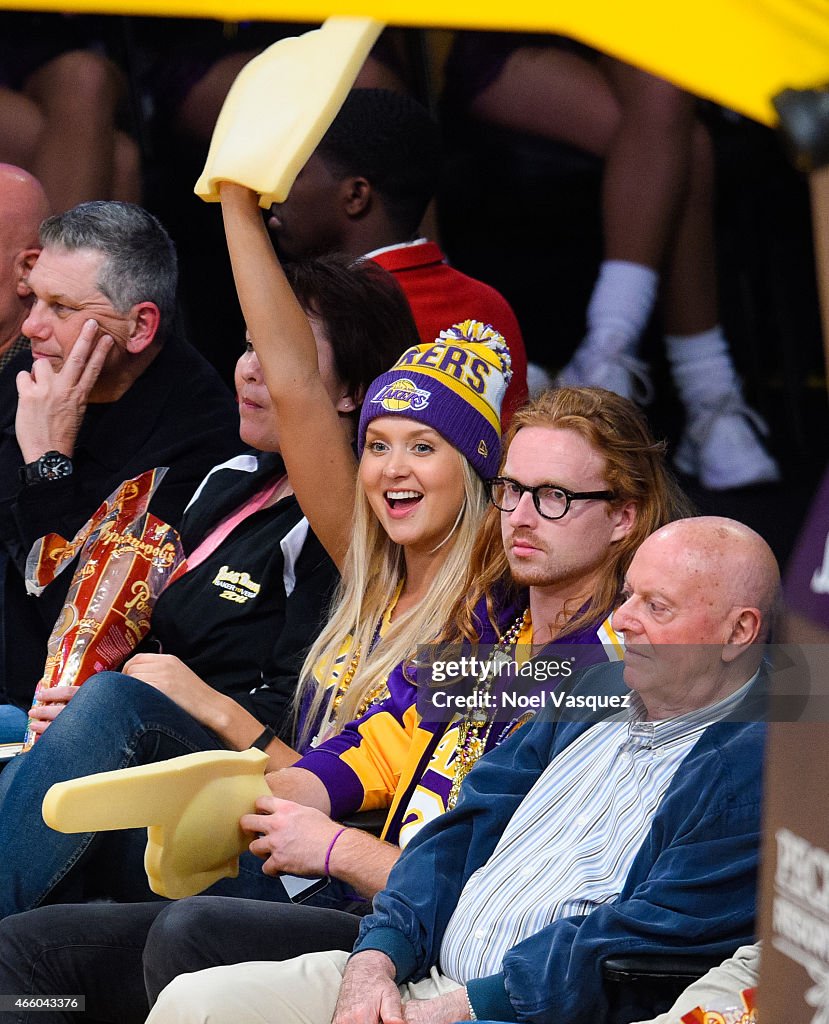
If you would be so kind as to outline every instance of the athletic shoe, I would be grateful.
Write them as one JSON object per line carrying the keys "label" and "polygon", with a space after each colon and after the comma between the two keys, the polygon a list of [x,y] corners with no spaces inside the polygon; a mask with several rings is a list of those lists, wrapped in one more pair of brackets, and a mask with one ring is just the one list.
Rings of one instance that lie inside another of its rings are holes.
{"label": "athletic shoe", "polygon": [[674,463],[681,472],[697,478],[704,487],[711,490],[726,490],[759,484],[779,482],[780,472],[776,462],[766,451],[758,435],[767,436],[769,432],[767,425],[757,413],[745,404],[739,391],[733,390],[713,404],[705,404],[688,413],[689,421],[674,456]]}
{"label": "athletic shoe", "polygon": [[642,405],[648,404],[653,399],[653,388],[649,377],[647,364],[627,353],[621,353],[613,356],[603,355],[594,355],[579,348],[570,361],[560,372],[557,378],[557,383],[562,386],[596,386],[605,388]]}

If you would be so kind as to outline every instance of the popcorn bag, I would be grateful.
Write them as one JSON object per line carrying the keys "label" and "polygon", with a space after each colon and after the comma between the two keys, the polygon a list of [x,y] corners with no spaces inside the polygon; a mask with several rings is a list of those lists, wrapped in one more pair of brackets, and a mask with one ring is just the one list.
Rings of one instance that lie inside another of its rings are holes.
{"label": "popcorn bag", "polygon": [[[70,542],[56,534],[48,534],[34,544],[26,563],[26,584],[28,593],[38,596],[80,552],[80,558],[61,613],[48,641],[46,662],[38,691],[60,685],[80,685],[94,674],[119,667],[149,631],[151,611],[158,594],[187,568],[177,530],[147,512],[149,501],[168,469],[162,466],[122,483]],[[29,750],[38,737],[29,727],[22,750]]]}

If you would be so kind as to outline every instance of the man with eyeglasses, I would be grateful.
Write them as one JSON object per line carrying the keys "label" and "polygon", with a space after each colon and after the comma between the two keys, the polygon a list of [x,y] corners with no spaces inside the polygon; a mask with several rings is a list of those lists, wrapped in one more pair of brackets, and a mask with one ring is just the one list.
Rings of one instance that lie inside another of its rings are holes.
{"label": "man with eyeglasses", "polygon": [[[543,394],[516,412],[503,443],[505,454],[500,476],[487,482],[491,502],[471,557],[472,587],[459,599],[449,621],[475,623],[482,644],[497,644],[498,655],[508,659],[529,653],[553,658],[575,656],[576,671],[597,662],[622,658],[622,645],[610,622],[631,557],[648,535],[668,521],[689,514],[689,505],[666,471],[664,445],[655,441],[644,417],[632,402],[602,388],[562,387]],[[433,721],[418,698],[424,716],[412,741],[409,763],[418,764],[417,772],[404,772],[391,806],[388,822],[403,848],[437,813],[456,801],[463,780],[481,754],[498,746],[529,714],[511,716],[500,709],[497,705],[483,711],[474,705],[450,723]],[[518,684],[530,699],[556,685],[544,680]],[[498,629],[491,626],[493,607],[497,611]]]}
{"label": "man with eyeglasses", "polygon": [[92,201],[45,219],[40,226],[38,247],[21,251],[28,311],[19,328],[27,343],[0,372],[0,720],[3,741],[23,740],[29,709],[46,660],[48,638],[62,611],[73,574],[67,570],[34,601],[25,584],[27,556],[37,538],[52,533],[71,539],[122,481],[159,466],[169,467],[149,510],[174,526],[207,470],[239,451],[238,416],[232,397],[214,369],[181,337],[176,325],[177,259],[174,244],[159,221],[145,209],[126,202]]}
{"label": "man with eyeglasses", "polygon": [[488,482],[491,503],[472,557],[473,572],[481,586],[464,596],[458,617],[481,614],[485,597],[521,593],[528,607],[529,637],[535,647],[564,640],[574,643],[613,639],[609,618],[618,601],[625,572],[635,551],[652,532],[671,520],[691,514],[689,503],[665,470],[663,444],[655,441],[642,414],[628,401],[600,388],[564,387],[546,393],[517,413],[503,442],[505,456],[500,475]]}

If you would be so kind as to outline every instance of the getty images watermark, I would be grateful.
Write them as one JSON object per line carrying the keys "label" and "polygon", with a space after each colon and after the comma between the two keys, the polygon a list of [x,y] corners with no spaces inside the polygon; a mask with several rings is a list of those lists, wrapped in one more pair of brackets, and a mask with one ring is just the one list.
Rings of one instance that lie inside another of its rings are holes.
{"label": "getty images watermark", "polygon": [[[560,720],[592,721],[635,714],[637,703],[633,694],[637,688],[660,686],[675,679],[692,677],[696,671],[713,677],[719,671],[722,648],[698,645],[671,645],[632,648],[627,654],[621,645],[563,644],[537,648],[528,646],[506,651],[493,646],[465,647],[449,645],[421,646],[409,674],[416,674],[419,712],[424,720],[445,722],[474,713],[493,721],[505,721],[541,712]],[[762,662],[739,707],[727,716],[733,721],[829,721],[829,646],[780,644],[765,647]],[[617,673],[600,672],[596,667],[611,661],[621,663]]]}

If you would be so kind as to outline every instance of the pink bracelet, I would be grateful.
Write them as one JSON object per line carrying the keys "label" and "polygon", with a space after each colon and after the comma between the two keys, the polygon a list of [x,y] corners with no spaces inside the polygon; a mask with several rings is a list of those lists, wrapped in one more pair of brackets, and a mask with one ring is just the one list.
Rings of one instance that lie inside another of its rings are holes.
{"label": "pink bracelet", "polygon": [[330,872],[329,868],[330,864],[330,856],[337,841],[346,830],[346,826],[342,826],[334,836],[331,841],[326,852],[324,864],[324,873],[326,877],[330,877]]}

